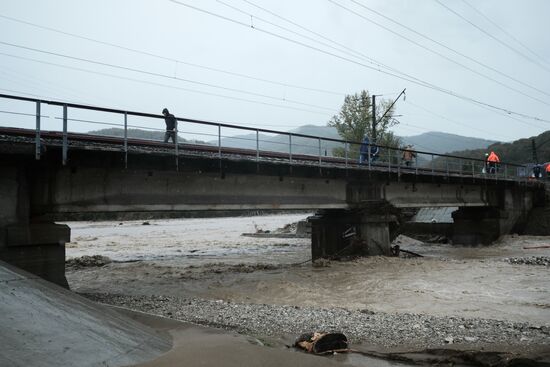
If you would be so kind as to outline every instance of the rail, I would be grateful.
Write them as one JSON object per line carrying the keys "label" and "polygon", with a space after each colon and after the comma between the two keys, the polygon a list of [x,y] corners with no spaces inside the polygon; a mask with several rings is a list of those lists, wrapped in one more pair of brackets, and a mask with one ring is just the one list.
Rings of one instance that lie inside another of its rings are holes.
{"label": "rail", "polygon": [[[208,136],[216,140],[216,145],[206,143],[203,145],[214,148],[221,163],[224,153],[236,153],[235,146],[223,146],[224,139],[243,142],[252,147],[240,152],[249,159],[259,161],[266,157],[283,159],[291,166],[305,162],[318,165],[320,169],[329,166],[342,166],[348,169],[373,170],[402,173],[463,176],[499,180],[527,180],[529,175],[525,166],[511,163],[488,164],[485,160],[423,151],[415,151],[413,156],[405,160],[407,149],[376,145],[364,145],[360,142],[303,134],[186,118],[176,117],[177,122],[213,127],[217,130],[215,134],[199,133],[193,134]],[[128,124],[129,117],[164,119],[163,115],[117,109],[4,94],[0,94],[0,99],[35,103],[35,113],[25,113],[14,111],[0,110],[0,113],[27,116],[33,116],[35,121],[35,158],[40,160],[41,150],[41,134],[45,131],[42,127],[42,106],[47,105],[62,107],[62,117],[53,117],[62,121],[62,164],[67,164],[69,149],[69,125],[76,122],[123,128],[122,147],[126,167],[128,162],[129,129],[136,128],[154,131],[165,131],[155,127]],[[73,110],[84,110],[119,115],[122,121],[118,123],[110,121],[100,121],[88,119],[70,118],[68,113]],[[175,141],[171,144],[162,144],[167,148],[172,146],[175,159],[175,168],[179,169],[180,151],[193,143],[178,143],[178,128],[176,124]],[[224,129],[243,131],[251,134],[255,138],[245,138],[222,134]],[[260,139],[260,134],[286,136],[286,141],[269,141]],[[271,149],[261,149],[262,144]],[[361,161],[357,160],[362,154]]]}

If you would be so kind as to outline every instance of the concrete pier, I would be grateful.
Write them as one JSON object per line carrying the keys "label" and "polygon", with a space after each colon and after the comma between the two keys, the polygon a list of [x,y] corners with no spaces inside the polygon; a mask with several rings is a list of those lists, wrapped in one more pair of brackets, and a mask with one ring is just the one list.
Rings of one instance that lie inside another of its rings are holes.
{"label": "concrete pier", "polygon": [[354,255],[360,256],[381,255],[390,255],[390,226],[396,222],[396,217],[385,210],[383,205],[377,204],[364,209],[346,210],[325,210],[318,212],[316,216],[308,218],[312,228],[312,259]]}
{"label": "concrete pier", "polygon": [[2,209],[0,213],[0,259],[64,287],[69,287],[65,276],[65,243],[70,241],[70,228],[65,225],[61,225],[50,222],[34,222],[31,214],[30,205],[31,199],[29,174],[24,167],[1,167],[3,174],[0,179],[0,202]]}

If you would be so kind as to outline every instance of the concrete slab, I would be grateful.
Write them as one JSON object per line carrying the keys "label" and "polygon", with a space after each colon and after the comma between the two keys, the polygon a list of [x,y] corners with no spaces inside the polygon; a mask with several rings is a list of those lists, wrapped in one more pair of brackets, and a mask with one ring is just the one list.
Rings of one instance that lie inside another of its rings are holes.
{"label": "concrete slab", "polygon": [[113,310],[90,301],[52,283],[39,279],[35,276],[0,262],[0,331],[0,366],[114,366],[120,366],[141,363],[153,359],[171,348],[170,335],[160,333]]}

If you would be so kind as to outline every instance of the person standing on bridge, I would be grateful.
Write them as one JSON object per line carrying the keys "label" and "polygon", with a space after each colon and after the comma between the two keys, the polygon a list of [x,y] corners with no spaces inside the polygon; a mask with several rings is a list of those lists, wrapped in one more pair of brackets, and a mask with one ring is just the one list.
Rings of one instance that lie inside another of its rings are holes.
{"label": "person standing on bridge", "polygon": [[497,166],[499,162],[500,164],[500,160],[497,154],[493,151],[491,151],[489,155],[487,157],[487,161],[488,173],[493,173],[493,174],[497,172]]}
{"label": "person standing on bridge", "polygon": [[370,147],[370,142],[368,136],[365,136],[360,147],[359,164],[364,164],[370,158],[368,158]]}
{"label": "person standing on bridge", "polygon": [[404,149],[402,153],[402,160],[405,164],[407,167],[411,166],[413,160],[416,156],[416,153],[412,145],[408,144]]}
{"label": "person standing on bridge", "polygon": [[164,143],[167,143],[169,140],[171,138],[175,145],[176,141],[177,121],[177,120],[173,114],[170,114],[167,108],[164,108],[162,112],[164,116],[166,126],[166,130],[164,138]]}

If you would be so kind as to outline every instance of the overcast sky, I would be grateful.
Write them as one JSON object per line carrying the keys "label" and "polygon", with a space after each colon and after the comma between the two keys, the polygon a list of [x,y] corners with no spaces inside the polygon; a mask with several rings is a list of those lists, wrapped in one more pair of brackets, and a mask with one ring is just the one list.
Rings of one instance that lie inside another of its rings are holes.
{"label": "overcast sky", "polygon": [[[339,111],[345,95],[365,89],[386,99],[393,99],[406,87],[406,100],[400,99],[395,106],[401,124],[394,129],[398,135],[416,135],[431,130],[506,141],[536,135],[546,130],[550,123],[550,35],[548,23],[550,0],[507,1],[497,0],[212,0],[93,0],[3,0],[0,5],[0,93],[23,95],[159,114],[164,106],[178,116],[286,131],[305,124],[324,125]],[[33,112],[33,106],[0,101],[1,111]],[[71,122],[71,130],[88,131],[103,126],[81,122]],[[88,116],[89,120],[120,123],[118,116]],[[8,125],[14,121],[14,116],[0,112],[1,124]],[[78,38],[36,26],[45,27],[91,39]],[[53,109],[47,113],[58,116],[60,111]],[[150,120],[149,127],[163,122]],[[76,111],[70,117],[80,117]],[[183,4],[210,12],[206,13]]]}

